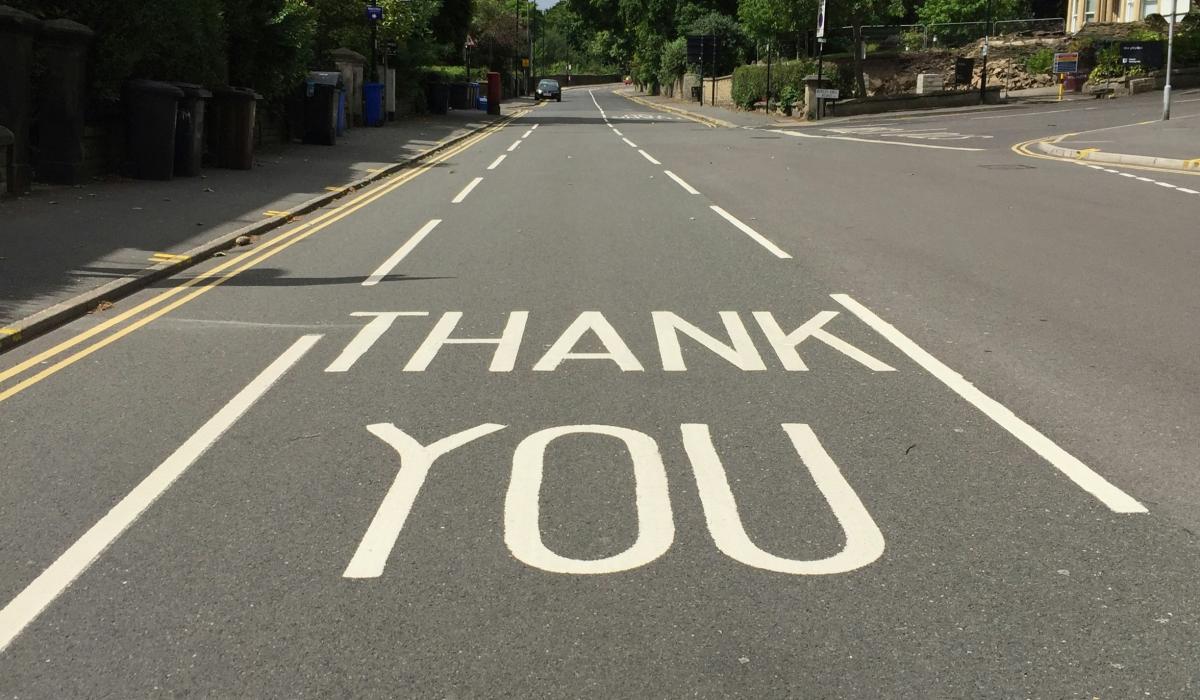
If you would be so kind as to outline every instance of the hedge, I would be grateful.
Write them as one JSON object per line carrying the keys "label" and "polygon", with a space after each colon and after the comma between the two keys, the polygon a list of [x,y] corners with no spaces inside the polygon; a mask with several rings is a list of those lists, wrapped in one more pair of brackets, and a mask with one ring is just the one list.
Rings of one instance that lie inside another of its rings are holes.
{"label": "hedge", "polygon": [[[738,106],[748,110],[753,109],[755,103],[766,98],[767,88],[767,65],[742,65],[734,70],[732,81],[732,98]],[[810,60],[796,60],[774,63],[771,67],[771,83],[772,93],[777,96],[786,85],[791,85],[799,93],[803,93],[805,77],[815,73],[815,65]]]}

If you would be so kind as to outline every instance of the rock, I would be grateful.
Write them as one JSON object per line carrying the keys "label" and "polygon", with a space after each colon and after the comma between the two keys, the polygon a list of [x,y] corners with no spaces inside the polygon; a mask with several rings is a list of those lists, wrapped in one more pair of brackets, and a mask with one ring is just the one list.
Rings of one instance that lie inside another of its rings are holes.
{"label": "rock", "polygon": [[249,245],[252,241],[251,237],[247,235],[241,235],[236,238],[234,242],[236,246],[244,246]]}

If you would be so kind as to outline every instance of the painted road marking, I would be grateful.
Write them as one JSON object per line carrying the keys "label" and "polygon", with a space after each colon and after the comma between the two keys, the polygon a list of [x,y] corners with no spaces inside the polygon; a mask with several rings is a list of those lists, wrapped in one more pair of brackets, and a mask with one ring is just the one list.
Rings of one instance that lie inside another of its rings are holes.
{"label": "painted road marking", "polygon": [[1040,455],[1083,490],[1093,495],[1111,510],[1120,513],[1144,513],[1148,510],[1139,502],[1113,485],[998,402],[986,395],[962,376],[935,358],[894,327],[846,294],[831,294],[832,298],[888,340],[902,352],[957,394],[977,408],[1020,441]]}
{"label": "painted road marking", "polygon": [[482,177],[476,177],[456,195],[452,201],[453,204],[461,203],[483,179]]}
{"label": "painted road marking", "polygon": [[875,139],[870,139],[855,137],[811,134],[782,129],[771,129],[770,131],[796,137],[815,139],[837,140],[900,146],[930,149],[975,152],[986,150],[981,148],[965,147],[894,141]]}
{"label": "painted road marking", "polygon": [[651,163],[657,165],[661,165],[662,163],[658,161],[651,156],[643,150],[639,149],[639,153]]}
{"label": "painted road marking", "polygon": [[362,282],[362,286],[375,286],[390,273],[392,269],[402,261],[435,227],[441,223],[442,219],[432,219],[422,227],[391,256],[383,263],[366,279]]}
{"label": "painted road marking", "polygon": [[1009,119],[1019,117],[1038,116],[1065,112],[1086,111],[1097,109],[1096,107],[1088,107],[1084,108],[1079,108],[1061,109],[1036,112],[1022,112],[1010,114],[993,115],[980,117],[973,117],[972,120],[999,119]]}
{"label": "painted road marking", "polygon": [[874,135],[891,136],[924,140],[963,140],[975,138],[984,139],[990,139],[994,136],[986,135],[964,134],[958,132],[948,131],[938,128],[902,128],[882,126],[864,126],[860,127],[834,127],[821,129],[826,132],[844,135]]}
{"label": "painted road marking", "polygon": [[513,151],[521,145],[522,141],[522,140],[519,139],[513,143],[507,150],[508,152],[512,152]]}
{"label": "painted road marking", "polygon": [[611,127],[615,134],[623,137],[623,133],[616,129],[615,127]]}
{"label": "painted road marking", "polygon": [[177,449],[0,611],[0,652],[4,651],[27,626],[60,595],[176,481],[201,456],[294,365],[306,354],[322,336],[318,335],[304,335],[296,341],[203,425]]}
{"label": "painted road marking", "polygon": [[[513,557],[529,566],[557,574],[586,575],[611,574],[641,567],[666,554],[674,541],[675,529],[668,478],[657,440],[642,431],[611,425],[586,424],[556,426],[539,430],[523,439],[514,451],[510,478],[504,501],[504,541]],[[773,555],[756,546],[747,535],[722,462],[716,451],[708,424],[681,424],[683,448],[693,468],[709,533],[720,552],[749,567],[792,575],[827,575],[843,573],[867,566],[881,557],[885,548],[883,535],[857,494],[807,424],[781,424],[843,531],[845,543],[837,554],[818,560],[795,560]],[[622,552],[599,559],[577,559],[552,551],[545,544],[541,528],[541,494],[550,443],[577,435],[602,436],[621,441],[632,464],[635,484],[636,540]],[[401,463],[396,475],[344,572],[344,578],[371,579],[381,576],[435,460],[453,450],[506,428],[503,424],[486,423],[449,436],[425,446],[392,423],[369,424],[366,429],[394,449]]]}
{"label": "painted road marking", "polygon": [[1173,184],[1109,168],[1097,165],[1084,163],[1080,161],[1069,161],[1084,165],[1090,169],[1111,174],[1116,174],[1120,176],[1178,191],[1185,194],[1200,194],[1200,191],[1188,188],[1181,187]]}
{"label": "painted road marking", "polygon": [[744,223],[720,207],[715,205],[710,205],[711,209],[761,245],[777,257],[783,259],[791,259],[790,255],[781,249],[772,242]]}
{"label": "painted road marking", "polygon": [[670,178],[678,184],[690,194],[697,195],[701,193],[671,171],[665,169],[664,173]]}
{"label": "painted road marking", "polygon": [[487,170],[493,170],[497,168],[505,159],[507,157],[506,154],[500,154],[487,168]]}
{"label": "painted road marking", "polygon": [[1200,191],[1195,190],[1181,187],[1177,187],[1176,189],[1181,192],[1189,194],[1200,194]]}
{"label": "painted road marking", "polygon": [[535,130],[538,128],[539,124],[536,124],[536,123],[531,127],[530,131]]}
{"label": "painted road marking", "polygon": [[155,262],[172,262],[185,261],[190,259],[189,256],[176,254],[162,253],[153,253],[149,260]]}
{"label": "painted road marking", "polygon": [[622,140],[631,147],[636,148],[634,149],[638,148],[638,146],[627,138],[623,137],[622,136]]}
{"label": "painted road marking", "polygon": [[589,94],[595,105],[607,123],[607,116],[605,112],[596,99],[593,90],[589,90]]}
{"label": "painted road marking", "polygon": [[501,119],[478,134],[468,137],[460,143],[423,160],[412,170],[401,173],[394,179],[367,190],[340,206],[331,208],[308,221],[272,237],[250,250],[193,277],[60,343],[0,372],[0,381],[4,381],[30,369],[41,366],[48,360],[194,287],[187,295],[143,317],[44,369],[11,387],[0,391],[0,402],[4,401],[181,306],[262,262],[378,200],[433,168],[439,163],[467,150],[501,129],[520,114]]}
{"label": "painted road marking", "polygon": [[529,137],[532,133],[532,128],[524,132],[524,133],[521,138],[523,139]]}
{"label": "painted road marking", "polygon": [[346,372],[389,330],[397,318],[402,316],[413,317],[429,316],[428,312],[420,311],[411,312],[351,312],[351,317],[372,317],[371,321],[358,332],[337,357],[324,371],[329,372]]}

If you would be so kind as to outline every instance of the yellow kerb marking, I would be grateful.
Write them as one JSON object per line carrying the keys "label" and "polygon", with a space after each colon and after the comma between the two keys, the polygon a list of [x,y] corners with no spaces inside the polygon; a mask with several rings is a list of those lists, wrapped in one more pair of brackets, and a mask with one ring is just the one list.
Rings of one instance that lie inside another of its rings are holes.
{"label": "yellow kerb marking", "polygon": [[290,212],[286,211],[274,210],[270,210],[263,212],[264,216],[278,217],[279,216],[289,216]]}
{"label": "yellow kerb marking", "polygon": [[1097,148],[1088,148],[1086,149],[1080,149],[1076,157],[1078,159],[1086,159],[1088,155],[1092,153],[1101,150]]}

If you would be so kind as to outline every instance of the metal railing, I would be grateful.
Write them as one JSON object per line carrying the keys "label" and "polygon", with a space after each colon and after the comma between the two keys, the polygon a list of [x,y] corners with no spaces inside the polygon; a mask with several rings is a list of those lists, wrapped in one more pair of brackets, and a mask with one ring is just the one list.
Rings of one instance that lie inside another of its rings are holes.
{"label": "metal railing", "polygon": [[[865,25],[860,28],[865,43],[877,44],[876,50],[896,50],[907,52],[942,47],[956,48],[981,39],[986,33],[994,36],[1031,34],[1039,32],[1054,33],[1066,33],[1066,20],[1061,18],[999,20],[990,24],[991,32],[987,32],[988,23],[983,21],[971,22],[895,25]],[[853,27],[845,26],[832,33],[831,39],[838,45],[849,46],[853,41]]]}

